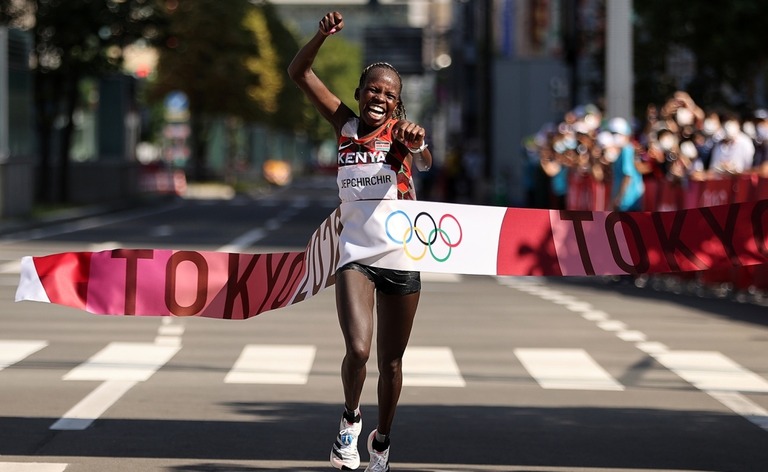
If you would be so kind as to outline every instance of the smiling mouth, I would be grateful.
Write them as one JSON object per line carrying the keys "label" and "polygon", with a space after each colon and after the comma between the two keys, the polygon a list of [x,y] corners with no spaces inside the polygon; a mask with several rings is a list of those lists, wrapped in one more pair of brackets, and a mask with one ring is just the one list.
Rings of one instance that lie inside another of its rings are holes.
{"label": "smiling mouth", "polygon": [[384,108],[379,106],[374,105],[367,107],[367,111],[370,117],[376,120],[378,120],[385,117],[386,113]]}

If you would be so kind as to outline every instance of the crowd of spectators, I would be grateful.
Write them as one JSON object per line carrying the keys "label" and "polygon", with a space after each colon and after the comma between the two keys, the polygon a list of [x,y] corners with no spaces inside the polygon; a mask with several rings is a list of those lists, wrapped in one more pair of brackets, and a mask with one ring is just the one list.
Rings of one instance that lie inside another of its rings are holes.
{"label": "crowd of spectators", "polygon": [[[566,197],[574,179],[585,178],[600,185],[606,193],[605,208],[593,208],[626,211],[654,208],[642,208],[646,185],[650,180],[674,182],[684,186],[689,181],[713,179],[745,173],[755,173],[768,178],[768,111],[762,109],[743,115],[727,110],[701,108],[686,92],[678,91],[660,106],[649,104],[642,120],[629,120],[619,117],[605,117],[603,111],[593,105],[580,106],[566,113],[560,123],[548,123],[525,143],[531,174],[528,205],[560,209],[567,207]],[[548,194],[542,199],[540,193],[542,180],[547,183]]]}

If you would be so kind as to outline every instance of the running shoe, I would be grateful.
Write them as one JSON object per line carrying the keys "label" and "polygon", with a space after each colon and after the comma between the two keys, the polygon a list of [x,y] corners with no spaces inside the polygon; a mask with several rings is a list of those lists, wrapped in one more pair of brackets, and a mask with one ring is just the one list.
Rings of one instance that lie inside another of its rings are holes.
{"label": "running shoe", "polygon": [[339,432],[330,454],[330,459],[331,465],[337,469],[344,470],[354,470],[358,468],[360,464],[360,458],[357,445],[358,437],[362,429],[362,420],[350,424],[343,416],[340,422]]}
{"label": "running shoe", "polygon": [[376,428],[369,435],[367,443],[367,448],[370,455],[370,461],[366,469],[366,472],[390,472],[389,461],[389,446],[383,451],[379,452],[373,448],[373,441],[376,435]]}

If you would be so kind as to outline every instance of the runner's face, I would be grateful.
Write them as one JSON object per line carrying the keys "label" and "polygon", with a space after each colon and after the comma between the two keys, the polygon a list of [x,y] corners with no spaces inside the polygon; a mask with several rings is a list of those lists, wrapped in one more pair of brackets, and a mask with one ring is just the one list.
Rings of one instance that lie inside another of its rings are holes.
{"label": "runner's face", "polygon": [[373,69],[368,76],[366,81],[363,86],[359,91],[359,109],[361,120],[367,125],[374,128],[384,124],[392,115],[399,102],[400,88],[401,87],[399,79],[395,73],[387,69]]}

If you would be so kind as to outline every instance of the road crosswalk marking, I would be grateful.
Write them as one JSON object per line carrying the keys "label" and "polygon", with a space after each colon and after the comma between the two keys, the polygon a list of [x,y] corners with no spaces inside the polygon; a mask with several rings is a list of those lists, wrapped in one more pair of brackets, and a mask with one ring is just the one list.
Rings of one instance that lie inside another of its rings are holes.
{"label": "road crosswalk marking", "polygon": [[180,350],[180,346],[137,343],[113,342],[85,362],[64,375],[63,380],[104,381],[101,385],[73,407],[51,426],[51,430],[83,430],[99,417],[137,383],[148,379]]}
{"label": "road crosswalk marking", "polygon": [[515,354],[528,372],[539,384],[543,389],[601,390],[610,390],[621,391],[625,388],[619,383],[590,356],[583,349],[543,349],[521,348],[514,350]]}
{"label": "road crosswalk marking", "polygon": [[307,345],[247,345],[243,350],[234,365],[225,378],[225,383],[278,384],[307,384],[308,376],[314,362],[316,347]]}
{"label": "road crosswalk marking", "polygon": [[738,392],[768,393],[768,381],[738,364],[719,352],[707,351],[668,351],[654,354],[654,358],[663,365],[697,388],[703,391]]}
{"label": "road crosswalk marking", "polygon": [[6,340],[0,342],[0,371],[22,360],[49,345],[46,341],[32,340]]}
{"label": "road crosswalk marking", "polygon": [[29,463],[7,462],[0,462],[0,472],[64,472],[69,464],[57,463]]}
{"label": "road crosswalk marking", "polygon": [[179,346],[158,345],[153,343],[141,343],[113,342],[84,363],[73,369],[64,376],[62,380],[70,380],[105,381],[110,380],[133,381],[145,381],[150,377],[164,364],[180,350]]}
{"label": "road crosswalk marking", "polygon": [[[134,343],[114,342],[64,375],[61,380],[103,381],[101,385],[68,411],[50,429],[85,429],[138,382],[146,381],[175,355],[182,348],[181,344]],[[708,394],[736,413],[741,415],[768,431],[768,412],[742,395],[748,393],[768,393],[768,380],[741,366],[721,353],[712,351],[673,351],[658,343],[641,342],[637,345],[664,366],[701,391]],[[623,391],[625,387],[613,377],[583,349],[517,348],[513,353],[531,377],[543,389]],[[223,381],[230,384],[307,384],[314,365],[317,347],[312,345],[262,345],[250,344],[245,346]],[[403,385],[407,387],[466,387],[466,382],[449,346],[409,346],[404,354]],[[21,361],[48,346],[45,340],[0,340],[0,370]]]}
{"label": "road crosswalk marking", "polygon": [[446,347],[407,347],[403,359],[403,386],[438,387],[462,387],[466,385],[450,348]]}

